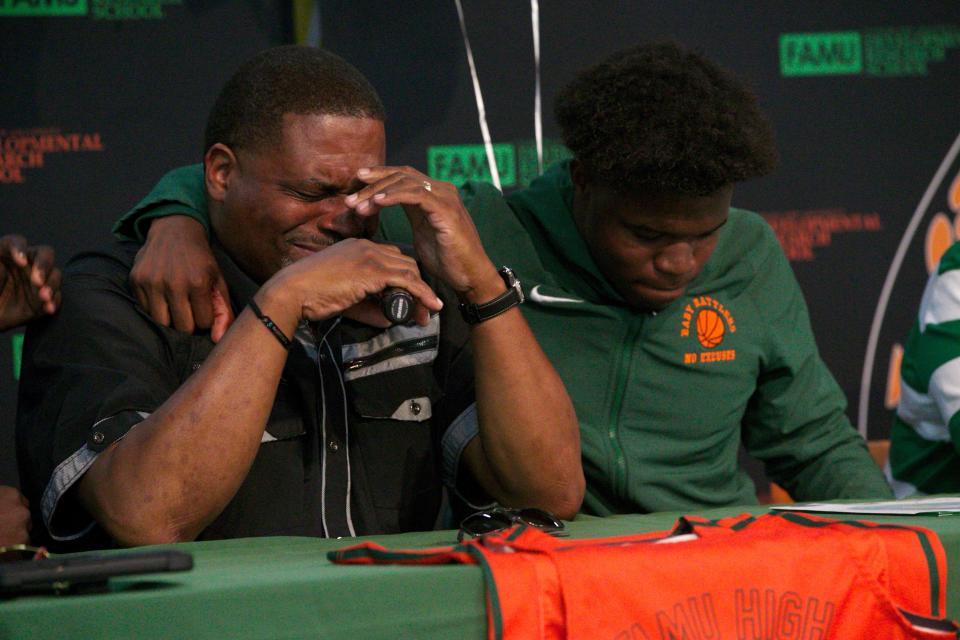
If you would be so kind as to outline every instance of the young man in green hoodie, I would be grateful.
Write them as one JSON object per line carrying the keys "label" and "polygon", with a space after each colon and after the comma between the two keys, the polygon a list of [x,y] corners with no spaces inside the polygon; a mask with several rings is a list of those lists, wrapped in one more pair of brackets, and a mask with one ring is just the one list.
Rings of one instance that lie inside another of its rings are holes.
{"label": "young man in green hoodie", "polygon": [[[758,215],[730,207],[734,183],[769,173],[777,163],[773,135],[752,94],[731,75],[699,55],[672,44],[654,44],[622,50],[581,73],[556,98],[556,116],[573,159],[554,166],[527,188],[506,196],[487,184],[469,183],[460,192],[492,260],[515,265],[527,299],[522,312],[568,388],[580,422],[582,455],[587,488],[582,510],[596,515],[703,508],[756,502],[754,485],[738,462],[739,443],[765,464],[768,475],[800,500],[890,497],[889,489],[845,415],[845,397],[818,355],[802,293],[772,230]],[[200,170],[188,166],[168,174],[147,198],[118,223],[116,232],[147,239],[132,283],[142,304],[155,316],[185,330],[211,325],[209,297],[219,278],[207,254]],[[411,233],[404,215],[384,209],[380,232],[387,241],[408,241]],[[365,186],[345,202],[359,211],[378,207],[378,187]]]}

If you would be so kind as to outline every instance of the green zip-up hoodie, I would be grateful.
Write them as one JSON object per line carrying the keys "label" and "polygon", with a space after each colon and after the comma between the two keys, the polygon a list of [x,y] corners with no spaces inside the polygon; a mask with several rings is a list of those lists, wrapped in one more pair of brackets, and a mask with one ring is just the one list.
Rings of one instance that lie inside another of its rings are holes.
{"label": "green zip-up hoodie", "polygon": [[[658,314],[631,310],[599,271],[576,228],[571,211],[573,192],[568,163],[559,163],[526,189],[505,197],[488,183],[469,183],[460,190],[492,261],[514,268],[528,297],[522,309],[541,345],[565,382],[580,421],[582,453],[587,489],[582,511],[593,514],[682,510],[756,502],[754,485],[738,462],[739,442],[765,463],[768,474],[798,499],[888,498],[891,492],[845,415],[845,397],[818,355],[802,294],[772,230],[758,215],[732,208],[711,259],[683,297]],[[117,223],[117,231],[133,235],[142,219],[188,210],[206,224],[202,179],[196,167],[171,171],[146,199]],[[389,208],[381,214],[381,233],[391,241],[410,241],[410,229],[402,210]]]}

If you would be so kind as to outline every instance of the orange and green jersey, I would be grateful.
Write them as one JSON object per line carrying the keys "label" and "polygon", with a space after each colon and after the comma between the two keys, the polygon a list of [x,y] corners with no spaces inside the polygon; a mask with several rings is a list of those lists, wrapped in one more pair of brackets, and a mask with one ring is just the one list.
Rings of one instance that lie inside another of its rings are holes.
{"label": "orange and green jersey", "polygon": [[329,553],[331,561],[350,564],[476,564],[482,566],[487,588],[488,636],[493,639],[605,638],[615,640],[817,639],[880,638],[891,640],[914,638],[956,638],[957,626],[945,618],[946,562],[944,551],[935,534],[923,528],[826,519],[804,514],[782,513],[755,517],[746,514],[717,521],[683,517],[672,531],[611,538],[569,541],[523,526],[448,548],[402,551],[368,543]]}

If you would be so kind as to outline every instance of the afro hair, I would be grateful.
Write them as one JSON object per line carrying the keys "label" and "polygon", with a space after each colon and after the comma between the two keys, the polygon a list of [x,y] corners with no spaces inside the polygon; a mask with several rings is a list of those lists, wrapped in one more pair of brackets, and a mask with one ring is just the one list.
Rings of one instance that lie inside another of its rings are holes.
{"label": "afro hair", "polygon": [[624,194],[658,193],[691,196],[709,195],[726,185],[769,174],[776,166],[777,155],[772,128],[758,107],[755,95],[735,77],[700,55],[668,42],[637,46],[616,52],[601,62],[581,72],[556,98],[555,111],[565,143],[581,164],[587,179]]}

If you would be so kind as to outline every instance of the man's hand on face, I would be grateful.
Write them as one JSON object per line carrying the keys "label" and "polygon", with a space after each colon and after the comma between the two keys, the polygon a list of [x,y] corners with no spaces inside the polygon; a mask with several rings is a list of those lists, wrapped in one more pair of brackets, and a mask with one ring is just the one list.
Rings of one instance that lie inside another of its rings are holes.
{"label": "man's hand on face", "polygon": [[61,272],[54,264],[54,250],[46,246],[29,246],[24,238],[18,235],[8,235],[0,238],[0,330],[9,329],[37,317],[55,313],[60,303]]}
{"label": "man's hand on face", "polygon": [[203,225],[188,216],[175,215],[154,220],[151,224],[146,241],[138,253],[130,277],[131,286],[140,304],[158,323],[186,333],[193,333],[195,329],[210,330],[211,340],[218,342],[234,320],[228,289],[212,252]]}
{"label": "man's hand on face", "polygon": [[410,167],[381,167],[362,168],[357,174],[359,179],[369,185],[345,199],[345,204],[353,208],[360,217],[377,214],[383,207],[402,205],[409,219],[413,231],[416,253],[426,269],[446,282],[462,297],[472,301],[487,301],[503,291],[504,285],[495,267],[486,254],[473,221],[459,197],[459,193],[453,184],[434,180]]}
{"label": "man's hand on face", "polygon": [[414,321],[422,325],[428,324],[430,311],[439,311],[444,305],[432,290],[421,278],[416,260],[403,254],[397,247],[354,238],[340,241],[330,247],[297,261],[281,270],[263,286],[257,296],[259,304],[275,321],[280,322],[266,308],[275,309],[288,321],[321,320],[342,314],[373,326],[386,327],[390,325],[380,309],[377,297],[387,287],[398,287],[407,290],[415,299]]}
{"label": "man's hand on face", "polygon": [[28,501],[15,488],[7,486],[0,486],[0,546],[6,546],[18,544],[30,544],[29,534],[31,523]]}

